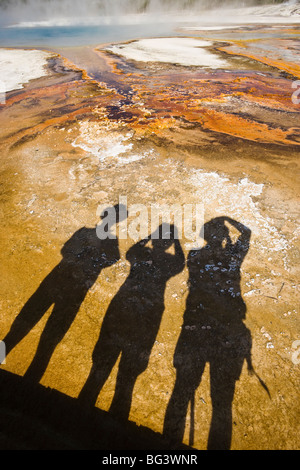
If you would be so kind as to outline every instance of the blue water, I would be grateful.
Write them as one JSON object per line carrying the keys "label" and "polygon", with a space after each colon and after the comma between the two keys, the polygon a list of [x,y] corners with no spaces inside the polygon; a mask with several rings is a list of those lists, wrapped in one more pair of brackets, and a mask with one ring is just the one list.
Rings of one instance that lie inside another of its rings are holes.
{"label": "blue water", "polygon": [[166,23],[150,24],[145,24],[123,25],[118,24],[91,26],[66,26],[52,27],[12,28],[0,28],[0,47],[4,47],[57,46],[76,46],[93,45],[105,43],[124,41],[139,38],[143,38],[157,36],[163,36],[176,35],[174,25]]}

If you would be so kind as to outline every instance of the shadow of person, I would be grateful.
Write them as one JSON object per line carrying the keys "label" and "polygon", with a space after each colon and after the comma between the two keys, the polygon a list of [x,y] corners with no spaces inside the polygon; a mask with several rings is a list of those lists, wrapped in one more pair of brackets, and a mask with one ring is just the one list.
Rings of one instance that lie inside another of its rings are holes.
{"label": "shadow of person", "polygon": [[[101,214],[102,222],[95,228],[82,227],[66,242],[61,251],[62,260],[42,282],[36,291],[24,306],[13,323],[10,330],[4,339],[7,355],[32,329],[44,315],[53,304],[53,309],[41,335],[35,355],[24,377],[37,382],[41,380],[56,347],[64,337],[74,320],[79,309],[89,290],[95,283],[101,271],[117,262],[120,257],[117,237],[111,231],[113,226],[127,216],[127,207],[118,205],[113,207],[109,207]],[[101,240],[99,236],[100,231],[102,235]]]}
{"label": "shadow of person", "polygon": [[[164,435],[176,444],[183,441],[187,411],[190,403],[191,409],[191,426],[194,426],[194,394],[200,384],[206,363],[209,363],[212,407],[212,417],[208,441],[208,449],[230,450],[232,430],[232,402],[234,397],[235,385],[240,376],[244,361],[247,361],[249,370],[252,370],[251,357],[251,334],[244,324],[246,306],[241,295],[240,280],[241,276],[240,269],[249,248],[251,232],[247,227],[227,217],[214,218],[204,226],[204,237],[207,243],[202,249],[190,251],[187,262],[189,273],[189,290],[182,328],[174,355],[174,366],[176,370],[176,379],[172,395],[167,407],[164,424]],[[239,237],[236,243],[232,243],[229,230],[225,222],[229,223],[239,231]],[[194,429],[190,429],[190,445],[193,445]]]}
{"label": "shadow of person", "polygon": [[[132,246],[128,251],[126,257],[131,265],[129,276],[109,305],[102,324],[99,338],[92,355],[93,363],[90,373],[78,398],[88,406],[94,406],[100,392],[120,355],[121,355],[118,371],[115,391],[110,410],[118,419],[126,420],[129,416],[134,385],[139,375],[146,370],[151,352],[158,332],[165,307],[164,302],[165,291],[168,280],[182,271],[185,265],[185,258],[180,244],[175,235],[175,227],[163,224],[152,235]],[[171,229],[171,234],[168,239],[164,239],[166,231]],[[148,246],[151,239],[152,247]],[[167,251],[172,249],[173,253]]]}

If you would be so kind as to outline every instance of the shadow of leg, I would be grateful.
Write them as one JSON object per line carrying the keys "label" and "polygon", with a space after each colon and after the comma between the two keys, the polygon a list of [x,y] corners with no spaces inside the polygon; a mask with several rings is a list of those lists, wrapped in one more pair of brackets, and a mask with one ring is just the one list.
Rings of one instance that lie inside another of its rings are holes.
{"label": "shadow of leg", "polygon": [[98,396],[109,376],[120,354],[120,348],[117,346],[113,346],[105,341],[97,344],[93,356],[93,364],[88,377],[78,397],[78,398],[86,407],[94,407],[96,403]]}
{"label": "shadow of leg", "polygon": [[128,420],[130,412],[134,386],[137,379],[140,374],[147,368],[140,364],[129,355],[125,353],[123,353],[120,361],[116,384],[115,394],[110,408],[110,412],[115,416],[122,420]]}
{"label": "shadow of leg", "polygon": [[188,390],[183,379],[177,378],[172,395],[167,408],[165,416],[163,434],[166,439],[175,446],[182,443],[184,435],[185,429],[186,419],[190,398],[193,394],[193,390]]}
{"label": "shadow of leg", "polygon": [[6,346],[6,353],[7,355],[23,340],[36,324],[37,324],[53,303],[53,299],[49,295],[48,289],[45,286],[44,282],[26,303],[16,318],[11,327],[9,332],[3,340]]}
{"label": "shadow of leg", "polygon": [[210,365],[212,412],[212,417],[207,448],[209,450],[230,450],[232,435],[232,404],[234,396],[236,380],[238,379],[242,368],[243,360],[236,359],[224,361],[223,357],[223,366],[221,362],[211,363]]}
{"label": "shadow of leg", "polygon": [[[172,395],[166,410],[163,433],[166,438],[175,446],[183,442],[187,415],[189,403],[191,403],[192,413],[194,412],[194,395],[196,390],[200,384],[205,365],[205,362],[200,362],[194,370],[191,364],[186,363],[186,367],[182,365],[178,367],[176,379]],[[191,426],[194,426],[194,418],[192,415]],[[194,429],[191,429],[190,436],[193,436]]]}
{"label": "shadow of leg", "polygon": [[81,299],[77,302],[64,302],[55,305],[42,333],[40,339],[36,353],[32,362],[24,376],[27,379],[37,382],[39,382],[43,376],[54,352],[59,343],[61,342],[71,326],[81,304]]}
{"label": "shadow of leg", "polygon": [[231,445],[232,431],[232,405],[231,401],[222,401],[221,403],[217,400],[213,399],[212,402],[213,404],[212,417],[208,441],[207,450],[230,450]]}

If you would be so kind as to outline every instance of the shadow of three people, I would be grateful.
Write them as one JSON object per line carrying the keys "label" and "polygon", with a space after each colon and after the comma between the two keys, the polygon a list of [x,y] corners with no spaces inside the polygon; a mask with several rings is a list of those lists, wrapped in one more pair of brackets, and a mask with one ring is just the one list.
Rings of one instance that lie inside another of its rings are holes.
{"label": "shadow of three people", "polygon": [[[208,448],[230,448],[232,421],[231,407],[236,382],[239,378],[245,358],[251,370],[251,336],[243,322],[246,310],[240,291],[240,267],[249,248],[250,230],[242,224],[226,217],[220,217],[205,224],[204,234],[207,244],[203,249],[190,251],[187,262],[189,273],[189,290],[182,328],[174,357],[176,372],[175,386],[166,411],[163,434],[175,445],[182,443],[189,402],[193,406],[195,392],[199,385],[206,363],[210,363],[211,394],[213,411]],[[120,356],[115,392],[110,409],[118,418],[128,419],[134,386],[139,375],[146,370],[165,307],[164,300],[165,291],[168,280],[184,270],[185,258],[174,227],[161,225],[154,234],[135,244],[128,250],[126,257],[131,266],[128,277],[111,302],[103,320],[99,337],[92,355],[93,362],[91,370],[78,398],[85,405],[93,407],[103,386]],[[20,312],[4,340],[8,353],[24,338],[50,307],[54,306],[41,336],[35,356],[24,376],[38,382],[42,377],[56,347],[66,334],[89,290],[96,281],[102,269],[111,266],[119,260],[120,256],[117,238],[99,239],[95,230],[84,227],[74,234],[62,249],[63,259],[45,279]],[[240,234],[236,243],[232,243],[226,221],[238,229]],[[104,230],[109,234],[112,227],[108,224]],[[121,222],[119,216],[115,222]]]}

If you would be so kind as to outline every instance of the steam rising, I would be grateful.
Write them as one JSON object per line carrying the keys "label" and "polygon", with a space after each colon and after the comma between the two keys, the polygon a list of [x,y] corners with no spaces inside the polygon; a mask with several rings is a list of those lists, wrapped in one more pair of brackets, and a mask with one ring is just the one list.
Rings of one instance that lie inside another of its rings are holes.
{"label": "steam rising", "polygon": [[169,15],[175,14],[179,12],[187,14],[202,14],[215,9],[233,7],[246,7],[261,6],[262,4],[275,5],[282,4],[297,8],[299,5],[299,0],[292,0],[285,2],[278,0],[244,0],[243,2],[235,0],[83,0],[0,0],[0,24],[4,25],[27,24],[41,23],[40,25],[54,19],[61,20],[73,20],[72,23],[77,24],[88,22],[101,24],[107,22],[113,18],[114,21],[127,15],[134,15],[140,19],[146,15],[155,15],[157,19],[160,14]]}

